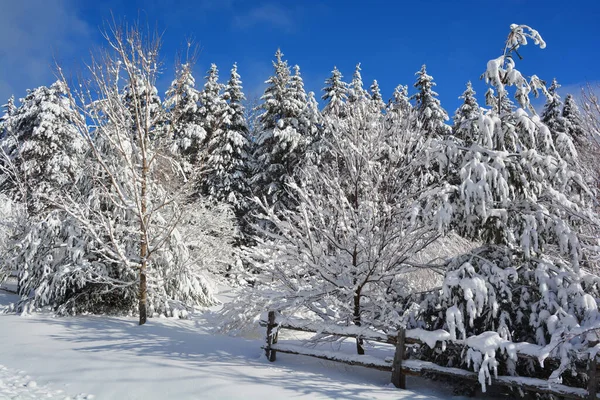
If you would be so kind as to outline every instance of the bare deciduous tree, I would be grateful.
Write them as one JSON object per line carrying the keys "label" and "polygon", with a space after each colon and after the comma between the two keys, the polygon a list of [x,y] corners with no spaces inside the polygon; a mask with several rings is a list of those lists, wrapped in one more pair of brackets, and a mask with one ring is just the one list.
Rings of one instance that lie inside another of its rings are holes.
{"label": "bare deciduous tree", "polygon": [[[161,66],[159,55],[162,40],[158,34],[144,33],[138,26],[128,27],[112,23],[104,34],[109,47],[97,57],[93,57],[87,68],[90,78],[81,82],[78,90],[69,92],[70,105],[79,111],[81,118],[73,122],[89,145],[89,153],[97,171],[92,178],[94,185],[100,188],[100,197],[106,204],[94,209],[68,195],[60,207],[72,217],[79,221],[100,248],[101,255],[110,261],[138,271],[139,299],[139,325],[146,323],[147,314],[148,278],[154,258],[163,256],[173,237],[182,215],[182,200],[187,195],[184,177],[178,163],[171,158],[167,142],[171,136],[171,128],[180,113],[175,106],[167,111],[157,101],[155,85]],[[123,229],[117,219],[107,216],[106,209],[119,211],[121,217],[136,223],[135,228],[127,227],[129,247],[123,244]],[[59,68],[59,73],[66,86],[67,80]],[[136,282],[121,282],[126,285]]]}

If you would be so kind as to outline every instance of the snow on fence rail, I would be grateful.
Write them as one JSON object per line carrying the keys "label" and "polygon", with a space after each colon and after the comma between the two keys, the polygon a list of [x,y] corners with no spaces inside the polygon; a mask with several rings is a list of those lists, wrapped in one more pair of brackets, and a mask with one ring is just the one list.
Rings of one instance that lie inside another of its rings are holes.
{"label": "snow on fence rail", "polygon": [[[392,372],[391,381],[397,388],[406,389],[405,375],[421,376],[429,374],[450,376],[481,383],[485,389],[485,383],[543,394],[550,394],[565,398],[590,400],[597,399],[597,358],[590,356],[586,370],[589,379],[587,389],[578,388],[552,382],[544,379],[515,376],[497,376],[490,374],[482,374],[481,367],[479,373],[458,368],[445,367],[426,361],[406,359],[406,345],[427,345],[432,348],[441,342],[446,346],[477,346],[482,342],[489,341],[492,335],[488,332],[469,338],[465,341],[452,340],[450,333],[444,330],[430,331],[419,329],[400,330],[389,334],[373,330],[366,327],[331,325],[287,318],[277,322],[275,312],[269,311],[267,321],[261,320],[260,324],[267,328],[265,351],[266,357],[272,362],[276,361],[277,352],[315,357],[321,359]],[[334,351],[322,350],[296,345],[278,343],[278,332],[282,329],[360,339],[389,344],[396,346],[393,361],[369,355],[352,355]],[[503,350],[511,357],[534,359],[542,364],[543,359],[552,360],[548,357],[540,357],[546,352],[542,346],[528,343],[516,343],[496,338],[494,346]]]}

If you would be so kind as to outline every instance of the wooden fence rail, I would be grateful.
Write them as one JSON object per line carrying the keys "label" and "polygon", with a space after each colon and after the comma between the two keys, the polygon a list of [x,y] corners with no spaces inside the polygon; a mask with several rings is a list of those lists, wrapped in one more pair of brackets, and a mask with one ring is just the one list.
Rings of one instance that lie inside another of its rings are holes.
{"label": "wooden fence rail", "polygon": [[[267,321],[261,321],[261,325],[267,328],[266,344],[263,348],[268,359],[272,362],[276,361],[276,352],[301,355],[391,372],[391,382],[396,388],[406,389],[406,375],[420,376],[429,374],[436,375],[443,375],[471,381],[479,382],[479,373],[463,369],[445,367],[426,361],[406,359],[406,345],[426,345],[419,338],[420,330],[400,330],[392,334],[388,334],[362,327],[315,324],[305,321],[287,319],[281,323],[276,320],[276,312],[270,311]],[[362,339],[396,346],[392,362],[369,355],[349,355],[338,352],[321,350],[298,345],[278,343],[278,334],[281,329],[291,330],[342,337]],[[597,358],[592,356],[587,364],[586,372],[589,378],[587,388],[578,388],[565,385],[552,383],[545,379],[514,376],[504,376],[492,377],[491,384],[543,394],[550,394],[564,398],[588,400],[597,398]],[[516,354],[519,358],[536,359],[535,352],[540,346],[524,343],[515,343]],[[461,344],[452,342],[449,338],[443,340],[450,346],[461,346]],[[556,363],[559,361],[550,359]]]}

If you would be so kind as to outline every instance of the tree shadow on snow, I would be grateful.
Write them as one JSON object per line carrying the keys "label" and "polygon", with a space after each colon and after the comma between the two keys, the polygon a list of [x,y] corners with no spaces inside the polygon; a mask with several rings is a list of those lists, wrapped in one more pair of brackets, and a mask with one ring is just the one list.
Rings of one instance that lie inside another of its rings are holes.
{"label": "tree shadow on snow", "polygon": [[[409,393],[388,386],[390,373],[302,356],[279,354],[276,363],[268,363],[260,347],[263,341],[238,338],[208,332],[200,320],[151,319],[145,326],[137,326],[133,319],[98,316],[49,318],[43,322],[62,326],[61,333],[52,335],[51,339],[75,343],[74,350],[93,354],[92,362],[83,367],[91,370],[95,368],[93,360],[105,358],[107,352],[118,353],[119,363],[114,368],[148,368],[175,369],[176,379],[202,379],[202,390],[209,390],[211,386],[223,385],[222,381],[240,384],[264,385],[265,395],[273,385],[302,395],[352,399],[361,399],[379,397],[403,397]],[[408,385],[421,393],[411,393],[409,399],[438,399],[441,392],[424,389],[431,386],[426,380],[409,380]],[[157,381],[155,374],[150,374],[146,380]],[[211,382],[206,382],[206,377],[211,377]],[[164,381],[174,381],[170,377]],[[123,380],[133,379],[124,376]]]}

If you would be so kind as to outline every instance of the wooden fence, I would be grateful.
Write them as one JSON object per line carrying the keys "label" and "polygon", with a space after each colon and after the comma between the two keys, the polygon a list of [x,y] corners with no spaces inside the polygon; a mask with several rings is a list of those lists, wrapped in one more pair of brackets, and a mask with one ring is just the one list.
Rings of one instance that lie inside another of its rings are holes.
{"label": "wooden fence", "polygon": [[[419,338],[423,331],[419,329],[411,330],[400,329],[397,333],[387,334],[365,328],[317,324],[305,321],[287,319],[282,322],[276,321],[276,312],[270,311],[267,321],[261,321],[261,325],[267,328],[265,351],[266,357],[272,362],[276,361],[276,353],[294,354],[314,357],[322,359],[391,372],[391,381],[394,387],[406,389],[406,375],[419,376],[427,375],[448,376],[476,382],[473,385],[479,385],[479,373],[458,368],[445,367],[426,361],[406,359],[407,345],[426,345]],[[283,329],[358,339],[388,344],[395,346],[393,362],[369,355],[350,355],[332,351],[325,351],[298,345],[278,343],[278,332]],[[542,394],[551,394],[559,397],[573,399],[597,399],[597,368],[596,357],[591,357],[587,363],[586,372],[589,378],[586,389],[554,383],[544,379],[515,376],[499,376],[491,378],[492,385],[507,387]],[[539,346],[524,343],[515,345],[517,358],[536,358],[526,349]],[[461,343],[446,340],[450,345],[465,346]]]}

